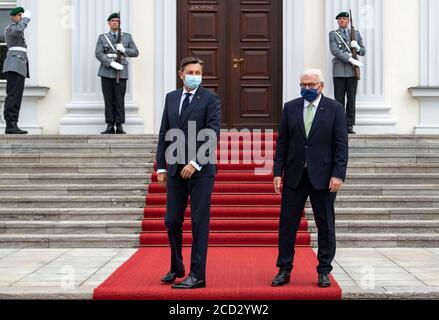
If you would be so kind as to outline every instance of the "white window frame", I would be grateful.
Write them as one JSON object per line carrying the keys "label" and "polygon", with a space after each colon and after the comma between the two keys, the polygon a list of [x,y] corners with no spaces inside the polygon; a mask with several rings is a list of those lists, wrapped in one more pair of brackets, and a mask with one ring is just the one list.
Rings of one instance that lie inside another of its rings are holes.
{"label": "white window frame", "polygon": [[[15,1],[0,1],[0,8],[1,10],[8,9],[12,9],[16,7],[17,7],[17,0],[13,0]],[[7,44],[5,41],[4,43],[0,43],[0,46],[7,46]],[[6,83],[6,80],[4,79],[0,79],[0,83]],[[3,32],[3,30],[0,30],[0,32]]]}

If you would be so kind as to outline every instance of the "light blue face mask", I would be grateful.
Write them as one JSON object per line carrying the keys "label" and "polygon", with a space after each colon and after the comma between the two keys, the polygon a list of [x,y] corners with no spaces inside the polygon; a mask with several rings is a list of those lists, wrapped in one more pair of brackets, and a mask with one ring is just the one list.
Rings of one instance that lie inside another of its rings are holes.
{"label": "light blue face mask", "polygon": [[194,90],[198,88],[202,83],[203,79],[202,80],[202,76],[192,75],[185,75],[185,79],[184,82],[187,87],[192,90]]}

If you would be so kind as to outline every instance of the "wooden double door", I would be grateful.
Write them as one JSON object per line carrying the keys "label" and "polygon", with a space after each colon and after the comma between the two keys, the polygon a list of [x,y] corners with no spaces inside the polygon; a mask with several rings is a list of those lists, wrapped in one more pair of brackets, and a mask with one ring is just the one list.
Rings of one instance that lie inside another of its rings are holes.
{"label": "wooden double door", "polygon": [[282,0],[178,0],[178,61],[187,56],[197,56],[205,62],[204,79],[204,86],[214,91],[221,97],[223,108],[223,128],[278,129],[282,106]]}

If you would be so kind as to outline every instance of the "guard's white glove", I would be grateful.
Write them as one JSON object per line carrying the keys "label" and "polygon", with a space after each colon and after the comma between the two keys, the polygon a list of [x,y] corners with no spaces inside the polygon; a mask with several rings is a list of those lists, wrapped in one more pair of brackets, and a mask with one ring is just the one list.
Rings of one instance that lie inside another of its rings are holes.
{"label": "guard's white glove", "polygon": [[361,48],[357,41],[355,41],[355,40],[351,42],[351,48],[353,48],[357,50],[358,51],[362,50],[361,49]]}
{"label": "guard's white glove", "polygon": [[364,65],[363,63],[353,58],[350,58],[349,62],[353,65],[359,67],[363,67]]}
{"label": "guard's white glove", "polygon": [[29,10],[25,10],[25,11],[22,15],[22,16],[20,17],[25,18],[31,19],[31,12]]}
{"label": "guard's white glove", "polygon": [[113,53],[111,54],[107,54],[108,57],[113,59],[117,59],[117,57],[118,55]]}
{"label": "guard's white glove", "polygon": [[116,50],[117,50],[122,53],[125,54],[126,50],[124,46],[122,46],[124,45],[120,43],[116,45]]}
{"label": "guard's white glove", "polygon": [[110,66],[115,69],[115,70],[120,71],[124,70],[124,66],[121,64],[115,61],[111,62]]}

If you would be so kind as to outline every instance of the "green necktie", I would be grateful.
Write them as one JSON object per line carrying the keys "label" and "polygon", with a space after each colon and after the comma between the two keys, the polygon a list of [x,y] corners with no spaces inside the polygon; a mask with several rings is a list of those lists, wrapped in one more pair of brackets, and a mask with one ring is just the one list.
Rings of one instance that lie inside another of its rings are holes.
{"label": "green necktie", "polygon": [[314,118],[314,114],[313,110],[314,106],[315,105],[311,104],[307,107],[307,111],[305,119],[305,125],[306,137],[308,138],[313,124]]}

